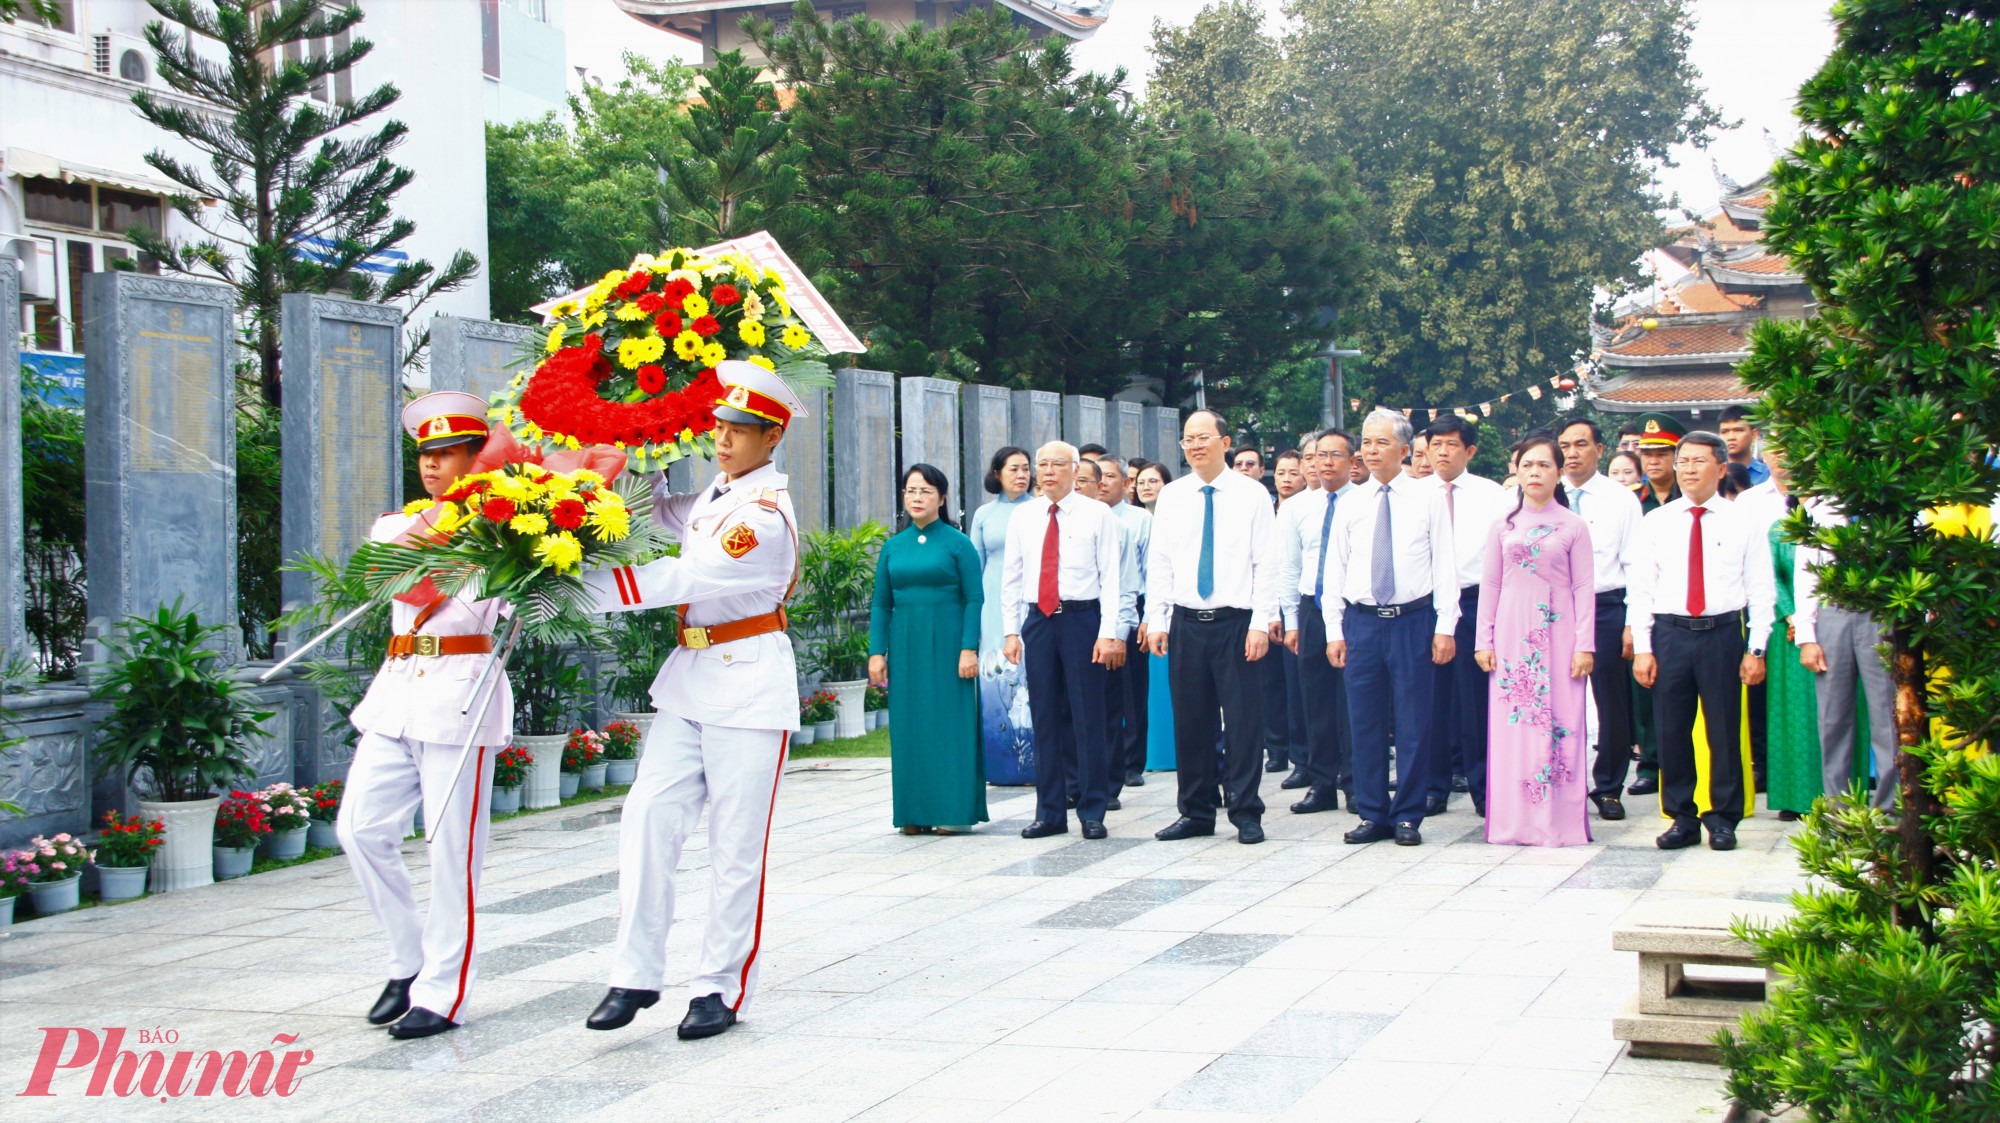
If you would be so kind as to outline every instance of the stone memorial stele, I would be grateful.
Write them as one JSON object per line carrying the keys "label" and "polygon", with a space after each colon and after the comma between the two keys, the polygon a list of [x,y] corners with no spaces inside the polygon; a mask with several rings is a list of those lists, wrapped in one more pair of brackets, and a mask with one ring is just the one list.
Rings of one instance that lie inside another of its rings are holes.
{"label": "stone memorial stele", "polygon": [[129,615],[149,615],[178,599],[204,623],[223,625],[222,646],[232,660],[242,653],[237,601],[234,289],[222,285],[113,270],[83,277],[83,331],[86,359],[85,458],[88,615],[115,626]]}
{"label": "stone memorial stele", "polygon": [[896,470],[894,376],[888,372],[853,368],[835,371],[832,416],[835,524],[845,530],[873,521],[892,529],[897,508],[894,492]]}
{"label": "stone memorial stele", "polygon": [[[342,564],[366,539],[376,518],[403,506],[402,426],[401,311],[394,307],[314,294],[287,294],[281,298],[283,357],[283,466],[282,551],[288,565],[310,554]],[[282,576],[281,597],[286,604],[308,604],[318,596],[314,580],[308,574],[286,571]],[[302,644],[312,632],[303,629],[287,639]]]}
{"label": "stone memorial stele", "polygon": [[951,495],[949,511],[963,510],[965,502],[961,473],[958,426],[961,384],[950,380],[926,377],[907,377],[900,380],[901,414],[901,471],[897,474],[898,491],[910,465],[928,462],[946,475]]}
{"label": "stone memorial stele", "polygon": [[546,331],[537,327],[439,314],[431,322],[430,388],[435,391],[454,390],[470,393],[486,401],[518,374],[533,371]]}
{"label": "stone memorial stele", "polygon": [[995,497],[986,493],[984,483],[992,455],[1010,443],[1011,405],[1010,392],[1003,387],[973,384],[962,387],[960,402],[960,422],[963,441],[960,506],[969,513]]}
{"label": "stone memorial stele", "polygon": [[21,385],[17,372],[20,368],[20,273],[14,258],[0,255],[0,370],[6,373],[0,380],[0,657],[9,660],[30,654],[25,625],[26,574],[25,567],[25,520],[23,488]]}
{"label": "stone memorial stele", "polygon": [[1053,392],[1034,390],[1018,390],[1011,393],[1011,443],[1027,450],[1032,460],[1042,445],[1063,438],[1062,396]]}
{"label": "stone memorial stele", "polygon": [[1062,399],[1062,434],[1065,441],[1080,448],[1087,444],[1106,445],[1106,404],[1103,399],[1085,395],[1064,395]]}
{"label": "stone memorial stele", "polygon": [[1142,441],[1144,455],[1147,459],[1166,464],[1176,477],[1183,473],[1184,466],[1179,441],[1181,437],[1182,419],[1178,408],[1147,406],[1145,410],[1145,423]]}
{"label": "stone memorial stele", "polygon": [[827,387],[821,386],[796,390],[809,416],[792,420],[773,460],[786,475],[800,534],[823,529],[829,524],[828,489],[828,442],[829,424]]}
{"label": "stone memorial stele", "polygon": [[1109,411],[1106,445],[1114,455],[1127,459],[1137,456],[1144,456],[1144,404],[1139,402],[1114,400],[1106,404]]}

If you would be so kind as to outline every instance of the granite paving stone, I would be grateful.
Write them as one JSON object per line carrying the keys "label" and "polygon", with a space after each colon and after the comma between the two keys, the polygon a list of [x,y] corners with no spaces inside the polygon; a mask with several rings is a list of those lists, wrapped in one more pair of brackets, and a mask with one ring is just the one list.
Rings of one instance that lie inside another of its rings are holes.
{"label": "granite paving stone", "polygon": [[[591,1033],[580,1022],[602,995],[616,933],[618,800],[496,824],[479,902],[481,967],[461,1029],[427,1040],[398,1043],[360,1018],[382,985],[387,949],[343,860],[310,863],[213,886],[14,924],[0,941],[0,1083],[24,1086],[47,1025],[173,1027],[183,1048],[256,1051],[283,1033],[315,1053],[298,1090],[285,1100],[99,1098],[78,1111],[86,1073],[61,1072],[54,1100],[9,1098],[9,1120],[229,1120],[282,1109],[288,1119],[588,1123],[742,1120],[808,1123],[1068,1123],[1307,1123],[1318,1120],[1641,1123],[1722,1118],[1729,1111],[1719,1068],[1630,1057],[1610,1035],[1610,1020],[1637,984],[1636,956],[1611,950],[1609,932],[1627,910],[1649,900],[1781,899],[1803,884],[1785,842],[1793,830],[1765,813],[1744,822],[1737,853],[1656,850],[1657,800],[1633,797],[1626,823],[1593,822],[1594,843],[1560,850],[1488,846],[1462,798],[1425,824],[1423,847],[1343,845],[1351,815],[1267,815],[1268,843],[1242,847],[1231,832],[1167,845],[1149,836],[1175,814],[1171,773],[1126,791],[1107,840],[1018,838],[1034,801],[1024,788],[990,788],[992,821],[968,837],[902,836],[891,827],[888,761],[822,759],[789,767],[771,842],[759,993],[731,1033],[688,1043],[673,1035],[699,951],[710,875],[703,831],[685,847],[662,1001],[622,1032]],[[427,893],[427,854],[415,839],[403,847],[421,898]]]}

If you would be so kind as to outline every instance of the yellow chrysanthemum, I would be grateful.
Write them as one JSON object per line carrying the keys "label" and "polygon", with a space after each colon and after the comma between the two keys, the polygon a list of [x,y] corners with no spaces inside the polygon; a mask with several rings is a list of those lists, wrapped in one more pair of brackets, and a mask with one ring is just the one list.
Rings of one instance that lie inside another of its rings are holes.
{"label": "yellow chrysanthemum", "polygon": [[545,346],[545,353],[553,354],[562,347],[565,331],[564,326],[558,325],[549,332]]}
{"label": "yellow chrysanthemum", "polygon": [[642,340],[628,337],[620,342],[617,349],[617,358],[620,365],[629,369],[637,367],[644,361],[641,356],[643,352]]}
{"label": "yellow chrysanthemum", "polygon": [[777,287],[772,290],[771,295],[783,315],[790,316],[791,312],[790,304],[781,287]]}
{"label": "yellow chrysanthemum", "polygon": [[802,326],[795,324],[786,325],[781,334],[781,339],[786,347],[796,350],[800,349],[808,345],[812,339],[811,333]]}
{"label": "yellow chrysanthemum", "polygon": [[608,482],[601,474],[586,468],[578,468],[567,474],[577,484],[589,483],[599,486],[604,486]]}
{"label": "yellow chrysanthemum", "polygon": [[747,361],[775,373],[775,363],[766,356],[759,354],[747,356]]}
{"label": "yellow chrysanthemum", "polygon": [[762,324],[746,318],[739,324],[738,334],[742,341],[751,346],[761,346],[766,340],[766,330]]}
{"label": "yellow chrysanthemum", "polygon": [[675,280],[685,280],[691,285],[699,287],[703,279],[698,271],[688,268],[678,268],[668,273],[665,280],[669,283]]}
{"label": "yellow chrysanthemum", "polygon": [[787,287],[784,277],[773,267],[765,271],[765,279],[775,290],[782,291]]}
{"label": "yellow chrysanthemum", "polygon": [[745,288],[743,296],[743,311],[746,318],[761,320],[765,309],[762,299],[755,290]]}
{"label": "yellow chrysanthemum", "polygon": [[658,259],[653,254],[642,252],[636,255],[629,267],[631,271],[645,270],[650,272]]}
{"label": "yellow chrysanthemum", "polygon": [[527,482],[514,477],[504,476],[493,481],[491,491],[497,496],[517,503],[526,501],[531,497]]}
{"label": "yellow chrysanthemum", "polygon": [[606,314],[601,308],[582,318],[582,323],[587,329],[602,326],[607,320]]}
{"label": "yellow chrysanthemum", "polygon": [[436,505],[434,500],[426,498],[409,502],[402,509],[402,513],[406,515],[415,515]]}
{"label": "yellow chrysanthemum", "polygon": [[438,533],[449,534],[465,522],[467,517],[455,503],[439,503],[435,508],[436,515],[432,522],[432,526]]}
{"label": "yellow chrysanthemum", "polygon": [[628,322],[634,322],[646,319],[648,314],[635,302],[627,301],[620,305],[615,314],[617,319]]}
{"label": "yellow chrysanthemum", "polygon": [[727,348],[719,343],[712,342],[703,346],[699,357],[704,366],[711,367],[726,359],[728,355]]}
{"label": "yellow chrysanthemum", "polygon": [[621,505],[616,506],[599,503],[590,505],[586,524],[599,542],[613,542],[626,537],[630,530],[629,511]]}
{"label": "yellow chrysanthemum", "polygon": [[517,533],[525,535],[540,535],[546,532],[548,528],[547,518],[544,514],[530,512],[516,515],[508,524],[509,528]]}
{"label": "yellow chrysanthemum", "polygon": [[565,573],[574,569],[582,556],[582,546],[575,536],[565,531],[544,535],[539,538],[534,549],[535,556],[546,566]]}
{"label": "yellow chrysanthemum", "polygon": [[676,356],[683,361],[694,361],[699,354],[703,345],[702,337],[691,330],[684,330],[675,337],[673,345]]}
{"label": "yellow chrysanthemum", "polygon": [[624,281],[628,274],[622,270],[612,269],[602,276],[596,286],[607,289],[613,288]]}
{"label": "yellow chrysanthemum", "polygon": [[578,301],[574,299],[565,299],[552,306],[550,312],[552,316],[559,319],[574,315],[581,309]]}
{"label": "yellow chrysanthemum", "polygon": [[1979,505],[1961,504],[1937,508],[1924,512],[1923,520],[1940,534],[1948,537],[1969,536],[1980,538],[1992,537],[1993,523],[1991,508]]}
{"label": "yellow chrysanthemum", "polygon": [[663,357],[666,347],[666,341],[657,335],[650,335],[641,339],[642,349],[642,358],[644,362],[656,362]]}
{"label": "yellow chrysanthemum", "polygon": [[684,297],[683,309],[686,316],[689,320],[698,318],[709,313],[711,307],[708,300],[697,292]]}

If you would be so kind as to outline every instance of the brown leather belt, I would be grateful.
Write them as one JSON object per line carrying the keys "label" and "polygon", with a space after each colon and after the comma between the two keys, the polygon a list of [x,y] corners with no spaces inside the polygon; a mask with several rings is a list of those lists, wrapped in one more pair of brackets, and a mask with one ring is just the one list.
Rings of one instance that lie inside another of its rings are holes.
{"label": "brown leather belt", "polygon": [[387,655],[394,659],[413,655],[430,657],[448,655],[483,654],[493,650],[492,637],[484,635],[443,635],[421,634],[401,634],[390,637]]}
{"label": "brown leather belt", "polygon": [[697,650],[759,635],[784,631],[788,626],[788,617],[784,607],[772,612],[725,623],[701,627],[679,627],[677,640],[681,646]]}

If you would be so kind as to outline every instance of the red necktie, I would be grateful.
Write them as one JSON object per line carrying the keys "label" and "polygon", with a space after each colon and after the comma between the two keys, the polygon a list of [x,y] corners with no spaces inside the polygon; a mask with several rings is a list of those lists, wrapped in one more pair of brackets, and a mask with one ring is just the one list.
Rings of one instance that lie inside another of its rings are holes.
{"label": "red necktie", "polygon": [[1692,519],[1689,547],[1688,570],[1687,615],[1697,617],[1703,615],[1705,607],[1705,586],[1704,555],[1701,531],[1701,518],[1706,512],[1704,507],[1697,506],[1689,508]]}
{"label": "red necktie", "polygon": [[1042,550],[1037,605],[1043,614],[1049,616],[1056,614],[1060,606],[1058,579],[1059,563],[1059,535],[1057,519],[1058,508],[1052,504]]}

